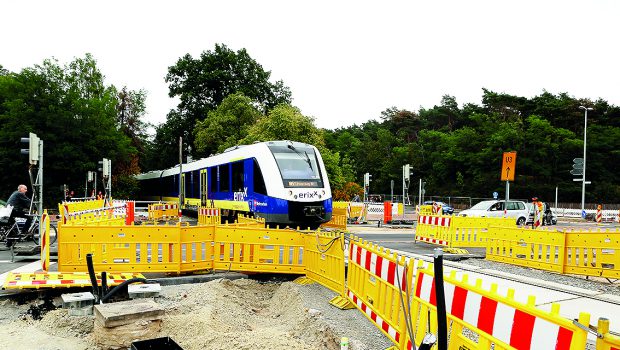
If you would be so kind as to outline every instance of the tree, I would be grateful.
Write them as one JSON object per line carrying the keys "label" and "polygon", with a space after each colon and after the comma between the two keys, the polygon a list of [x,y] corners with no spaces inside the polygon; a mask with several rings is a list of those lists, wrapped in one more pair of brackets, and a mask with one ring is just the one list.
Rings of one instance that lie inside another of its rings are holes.
{"label": "tree", "polygon": [[319,150],[324,161],[330,183],[333,188],[338,188],[343,185],[345,181],[340,164],[340,155],[336,152],[331,152],[325,145],[323,132],[314,125],[314,119],[303,115],[298,108],[292,106],[287,104],[281,104],[272,109],[269,114],[261,118],[249,129],[248,134],[240,143],[249,144],[258,141],[276,140],[281,139],[301,142],[313,145]]}
{"label": "tree", "polygon": [[237,145],[247,134],[251,126],[255,124],[262,114],[253,106],[252,100],[241,93],[236,93],[226,97],[218,107],[214,110],[209,112],[207,118],[196,123],[195,132],[195,145],[196,149],[199,153],[208,154],[222,151],[229,147]]}
{"label": "tree", "polygon": [[[180,102],[176,110],[170,112],[165,125],[157,129],[157,135],[155,139],[155,154],[162,154],[168,151],[172,143],[177,143],[179,137],[183,136],[184,152],[188,151],[190,145],[194,145],[194,135],[191,131],[198,121],[209,118],[209,112],[216,109],[227,96],[238,92],[250,98],[263,113],[278,104],[291,102],[291,91],[280,80],[272,84],[269,80],[272,72],[264,70],[262,66],[251,57],[245,49],[240,49],[236,53],[223,44],[216,44],[214,51],[204,51],[197,60],[187,54],[178,60],[175,65],[169,67],[165,80],[169,85],[169,97],[179,97]],[[205,156],[217,148],[201,147],[202,151],[192,150],[192,155],[196,157]],[[159,164],[161,168],[175,164],[166,155]]]}
{"label": "tree", "polygon": [[9,72],[0,76],[0,166],[5,170],[0,175],[0,179],[4,185],[1,193],[6,196],[19,183],[29,183],[26,158],[20,155],[20,138],[34,131],[44,142],[45,171],[44,186],[46,204],[57,203],[62,195],[61,188],[63,184],[68,184],[71,189],[77,190],[83,185],[86,172],[96,169],[97,161],[105,157],[111,159],[115,162],[128,160],[136,151],[129,138],[119,131],[116,120],[117,91],[115,87],[104,85],[104,76],[99,70],[93,57],[88,54],[83,58],[77,58],[62,68],[56,60],[45,60],[42,64],[27,68],[18,73]]}

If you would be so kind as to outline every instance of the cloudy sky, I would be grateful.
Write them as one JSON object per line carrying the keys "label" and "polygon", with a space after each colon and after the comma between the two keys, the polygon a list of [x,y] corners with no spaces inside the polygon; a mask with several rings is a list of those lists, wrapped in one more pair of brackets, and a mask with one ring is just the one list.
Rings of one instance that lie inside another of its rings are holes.
{"label": "cloudy sky", "polygon": [[147,90],[147,121],[162,123],[168,111],[176,106],[177,101],[170,99],[164,78],[168,68],[187,52],[196,58],[202,51],[214,49],[214,43],[223,43],[235,51],[243,47],[267,70],[271,70],[273,80],[282,80],[293,92],[294,104],[306,115],[315,117],[317,126],[332,129],[379,118],[381,111],[392,106],[411,110],[434,107],[445,94],[454,95],[459,103],[480,103],[482,88],[529,97],[540,94],[544,90],[554,93],[567,92],[574,97],[601,98],[620,106],[620,0],[573,1],[569,0],[471,1],[270,1],[116,1],[0,1],[0,48],[0,65],[14,72],[54,56],[62,65],[91,52],[110,85]]}

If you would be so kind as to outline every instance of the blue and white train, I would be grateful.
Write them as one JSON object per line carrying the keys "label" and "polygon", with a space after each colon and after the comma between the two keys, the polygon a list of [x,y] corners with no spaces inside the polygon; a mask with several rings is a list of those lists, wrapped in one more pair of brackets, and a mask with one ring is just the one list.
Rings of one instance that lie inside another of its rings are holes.
{"label": "blue and white train", "polygon": [[181,197],[185,209],[194,210],[199,206],[214,206],[222,209],[223,219],[232,221],[239,212],[250,213],[255,216],[264,218],[269,225],[309,227],[314,228],[331,219],[332,213],[332,195],[323,160],[318,150],[312,145],[290,141],[270,141],[233,147],[219,154],[182,165],[181,187],[179,184],[179,167],[137,175],[141,190],[140,198],[145,200],[178,201],[180,186],[182,190]]}

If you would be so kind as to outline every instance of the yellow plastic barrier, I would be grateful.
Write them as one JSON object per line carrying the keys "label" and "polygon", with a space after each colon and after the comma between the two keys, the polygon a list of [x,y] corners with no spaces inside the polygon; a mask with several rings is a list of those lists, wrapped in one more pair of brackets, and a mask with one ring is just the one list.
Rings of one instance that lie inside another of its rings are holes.
{"label": "yellow plastic barrier", "polygon": [[306,276],[337,293],[342,297],[345,297],[345,273],[344,250],[344,234],[333,232],[317,232],[308,233],[304,235],[304,257]]}
{"label": "yellow plastic barrier", "polygon": [[332,219],[328,222],[321,225],[321,227],[341,229],[346,231],[348,218],[347,215],[347,208],[333,208]]}
{"label": "yellow plastic barrier", "polygon": [[407,259],[391,253],[383,248],[353,237],[349,243],[349,257],[347,277],[348,299],[393,342],[397,345],[399,349],[403,349],[406,337],[405,309],[408,304],[407,292],[410,288],[415,267],[412,259]]}
{"label": "yellow plastic barrier", "polygon": [[239,228],[233,225],[222,225],[215,228],[213,261],[215,269],[251,272],[289,273],[305,274],[303,258],[304,241],[301,233],[293,230],[258,228]]}
{"label": "yellow plastic barrier", "polygon": [[546,231],[542,232],[526,228],[514,227],[510,228],[506,227],[492,227],[490,231],[486,253],[486,259],[490,260],[562,273],[563,271],[565,241],[563,232]]}
{"label": "yellow plastic barrier", "polygon": [[199,207],[198,210],[198,223],[202,225],[215,225],[221,223],[221,216],[219,208],[205,207]]}
{"label": "yellow plastic barrier", "polygon": [[[181,243],[181,229],[177,226],[82,226],[64,225],[59,227],[58,240],[58,272],[87,272],[86,261],[86,254],[93,253],[93,262],[96,271],[120,272],[180,272]],[[209,233],[203,227],[199,227],[207,234]]]}
{"label": "yellow plastic barrier", "polygon": [[610,278],[620,278],[620,230],[616,229],[610,230],[580,231],[568,231],[564,233],[566,236],[566,243],[564,265],[564,273],[576,274],[592,276],[598,276]]}
{"label": "yellow plastic barrier", "polygon": [[597,332],[599,335],[596,342],[596,350],[620,350],[620,337],[609,332],[609,320],[604,318],[599,318],[598,323]]}
{"label": "yellow plastic barrier", "polygon": [[[497,294],[497,284],[492,284],[491,290],[482,289],[482,280],[478,279],[474,285],[470,284],[466,274],[460,281],[456,277],[456,272],[452,272],[449,276],[444,276],[445,301],[448,325],[448,349],[492,349],[498,350],[511,349],[533,349],[580,350],[586,349],[587,332],[570,320],[559,316],[560,304],[552,304],[550,313],[535,307],[535,296],[530,296],[526,305],[514,300],[514,290],[509,290],[507,297]],[[420,345],[426,332],[437,334],[437,314],[433,272],[431,268],[418,271],[410,318],[416,347]],[[590,314],[580,313],[578,321],[581,325],[589,326]],[[411,339],[407,336],[406,349],[412,349]]]}
{"label": "yellow plastic barrier", "polygon": [[423,205],[419,206],[419,215],[433,215],[433,206],[431,205]]}
{"label": "yellow plastic barrier", "polygon": [[153,204],[148,204],[148,220],[164,220],[174,218],[178,218],[179,214],[178,205],[177,203],[157,203]]}
{"label": "yellow plastic barrier", "polygon": [[486,258],[490,260],[551,271],[559,273],[565,273],[612,278],[620,278],[620,230],[572,231],[565,232],[554,230],[533,230],[526,228],[506,228],[492,227],[489,232],[489,242],[486,252]]}
{"label": "yellow plastic barrier", "polygon": [[251,217],[243,215],[239,214],[241,215],[238,215],[237,220],[235,224],[238,226],[255,227],[265,227],[265,220],[264,218],[256,217]]}
{"label": "yellow plastic barrier", "polygon": [[[180,242],[179,253],[180,263],[179,272],[192,272],[204,270],[210,270],[214,268],[213,258],[214,252],[214,247],[213,243],[215,238],[216,226],[211,225],[207,226],[180,226]],[[177,247],[173,245],[168,249],[173,249]]]}
{"label": "yellow plastic barrier", "polygon": [[486,238],[490,226],[511,227],[515,227],[515,221],[511,218],[489,218],[465,217],[438,215],[419,215],[416,228],[416,240],[447,247],[487,247],[487,242]]}

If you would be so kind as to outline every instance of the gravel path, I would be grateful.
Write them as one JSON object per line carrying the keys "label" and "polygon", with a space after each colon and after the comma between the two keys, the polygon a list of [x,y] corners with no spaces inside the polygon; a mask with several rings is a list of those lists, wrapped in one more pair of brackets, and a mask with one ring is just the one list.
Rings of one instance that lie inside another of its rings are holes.
{"label": "gravel path", "polygon": [[560,285],[568,286],[590,290],[613,295],[620,296],[620,280],[608,279],[597,277],[589,277],[574,275],[564,275],[541,270],[518,266],[497,262],[489,261],[482,259],[468,259],[460,262],[463,264],[477,267],[511,274],[518,278],[521,276],[556,283]]}

